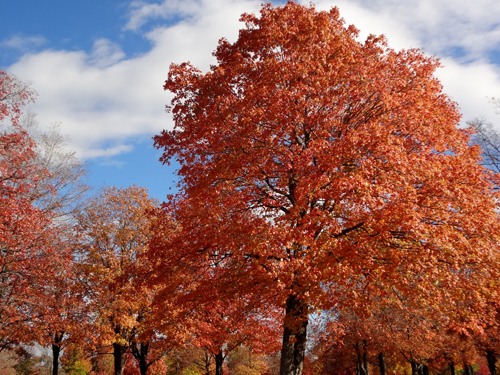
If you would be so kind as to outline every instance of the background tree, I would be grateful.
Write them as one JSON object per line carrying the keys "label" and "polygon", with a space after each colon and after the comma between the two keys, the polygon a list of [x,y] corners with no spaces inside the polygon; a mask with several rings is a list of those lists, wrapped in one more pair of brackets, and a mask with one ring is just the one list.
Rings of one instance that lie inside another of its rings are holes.
{"label": "background tree", "polygon": [[147,189],[135,186],[122,189],[112,187],[106,188],[89,200],[85,209],[78,217],[79,229],[83,235],[79,262],[82,269],[82,284],[87,290],[91,314],[94,318],[95,338],[98,345],[102,347],[111,347],[114,358],[114,371],[116,375],[121,375],[124,370],[126,355],[129,351],[138,361],[141,374],[145,375],[150,365],[160,359],[163,355],[176,341],[166,335],[166,331],[159,331],[153,308],[153,304],[156,288],[143,283],[145,265],[141,256],[147,249],[151,236],[150,219],[147,211],[153,211],[158,203],[147,195]]}
{"label": "background tree", "polygon": [[[32,146],[31,154],[23,162],[23,169],[30,172],[24,174],[25,184],[29,184],[30,190],[24,192],[27,200],[50,219],[51,235],[46,238],[45,247],[51,248],[59,262],[53,263],[53,268],[49,277],[43,282],[32,280],[32,284],[37,286],[39,298],[41,302],[31,310],[30,325],[31,339],[37,342],[51,345],[53,350],[54,375],[57,374],[59,354],[62,348],[63,340],[68,338],[70,327],[80,326],[83,322],[81,309],[82,303],[71,284],[75,282],[73,275],[73,250],[75,243],[75,214],[80,209],[85,193],[91,188],[86,182],[87,170],[85,164],[76,157],[75,152],[67,149],[68,137],[62,135],[57,123],[44,132],[40,128],[35,114],[28,110],[5,127],[6,134],[17,134]],[[25,342],[31,340],[25,336]],[[16,115],[21,113],[17,110]]]}
{"label": "background tree", "polygon": [[[48,174],[37,176],[38,180],[43,179],[43,184],[39,184],[37,188],[32,191],[32,198],[37,206],[46,211],[52,212],[61,224],[75,224],[75,214],[81,209],[82,201],[87,193],[91,188],[86,179],[89,172],[85,163],[78,159],[75,151],[68,149],[69,136],[61,134],[60,123],[54,123],[46,130],[41,129],[35,113],[28,110],[21,116],[20,123],[21,127],[27,131],[29,136],[34,140],[36,156],[34,162],[39,169],[48,171]],[[47,186],[51,189],[42,189],[41,186]]]}
{"label": "background tree", "polygon": [[44,303],[39,289],[45,287],[56,269],[66,262],[70,254],[66,251],[59,251],[58,246],[59,238],[50,212],[42,210],[34,205],[31,196],[38,189],[51,189],[43,180],[49,175],[48,171],[34,162],[37,156],[35,143],[19,125],[20,107],[35,96],[27,86],[1,70],[0,75],[0,120],[3,126],[0,135],[0,298],[0,314],[2,323],[0,327],[0,348],[4,348],[28,338],[33,326],[32,321],[34,316],[41,315],[36,308]]}
{"label": "background tree", "polygon": [[[482,155],[483,157],[482,164],[491,169],[497,173],[500,172],[500,134],[498,130],[496,130],[493,124],[483,117],[484,118],[476,118],[467,122],[467,125],[473,129],[475,133],[472,137],[472,141],[480,146],[482,150]],[[500,109],[500,100],[493,98],[492,103],[496,108]]]}
{"label": "background tree", "polygon": [[[265,275],[275,282],[258,291],[264,294],[278,292],[277,305],[286,309],[281,360],[281,374],[301,374],[305,354],[308,317],[315,310],[334,306],[339,297],[355,289],[350,286],[361,284],[374,295],[388,291],[415,304],[425,301],[439,309],[443,300],[475,300],[479,304],[485,304],[485,281],[496,273],[498,224],[491,184],[484,168],[478,165],[479,148],[469,146],[469,132],[456,128],[460,117],[455,104],[441,91],[441,83],[432,75],[440,63],[417,50],[393,51],[383,38],[371,36],[363,43],[356,41],[357,31],[353,26],[345,28],[336,8],[327,13],[289,2],[283,7],[263,6],[260,16],[244,14],[241,19],[246,25],[233,45],[222,38],[214,54],[218,61],[206,75],[187,63],[171,65],[164,88],[175,94],[170,107],[176,127],[155,137],[155,145],[164,150],[162,160],[166,163],[173,157],[180,162],[181,191],[178,200],[188,199],[197,212],[196,227],[205,232],[198,249],[192,248],[191,255],[232,250],[239,262],[255,265],[244,269]],[[353,294],[344,299],[358,310],[363,310],[363,299]]]}
{"label": "background tree", "polygon": [[[182,312],[178,313],[177,325],[184,325],[191,342],[197,346],[205,349],[208,355],[204,362],[205,368],[215,363],[215,374],[222,374],[225,360],[232,351],[243,345],[252,347],[255,354],[273,353],[277,351],[279,345],[278,334],[282,312],[280,308],[276,308],[271,300],[277,295],[268,296],[253,292],[252,287],[267,280],[259,277],[259,272],[254,276],[244,269],[249,266],[234,260],[235,249],[226,242],[220,247],[221,241],[211,236],[224,235],[215,224],[209,229],[198,226],[198,207],[193,207],[187,202],[180,202],[175,211],[183,214],[179,216],[171,214],[171,206],[167,204],[155,212],[154,227],[155,234],[146,257],[155,276],[149,278],[149,282],[161,286],[161,291],[156,300],[156,304],[163,306],[171,301],[174,294],[178,305],[182,306]],[[158,321],[170,321],[172,309],[158,308]]]}

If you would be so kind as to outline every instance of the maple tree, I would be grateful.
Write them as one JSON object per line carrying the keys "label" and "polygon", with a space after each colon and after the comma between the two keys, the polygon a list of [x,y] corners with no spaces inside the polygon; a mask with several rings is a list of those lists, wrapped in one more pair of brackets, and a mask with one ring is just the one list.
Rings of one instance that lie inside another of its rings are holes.
{"label": "maple tree", "polygon": [[197,212],[193,211],[188,202],[178,202],[181,206],[182,217],[172,213],[170,205],[166,204],[154,212],[153,227],[154,235],[145,257],[154,275],[148,277],[150,284],[162,286],[154,303],[161,306],[157,320],[162,321],[171,321],[173,309],[162,307],[174,299],[176,303],[176,325],[184,327],[186,335],[190,336],[190,342],[206,351],[207,356],[204,361],[205,370],[215,363],[215,374],[219,375],[223,373],[224,361],[232,351],[243,345],[251,345],[255,353],[272,353],[278,349],[278,334],[281,311],[275,308],[268,298],[251,292],[251,287],[258,281],[242,269],[242,264],[234,261],[233,257],[222,246],[214,252],[205,252],[199,256],[190,256],[186,249],[199,249],[200,241],[203,241],[203,233],[195,232]]}
{"label": "maple tree", "polygon": [[24,340],[30,341],[33,328],[33,319],[41,314],[38,308],[43,305],[43,294],[40,290],[46,287],[54,274],[70,258],[69,251],[59,251],[56,230],[53,224],[52,214],[37,207],[31,198],[33,191],[40,188],[50,191],[51,187],[42,180],[50,175],[47,170],[33,162],[37,158],[35,142],[19,124],[19,118],[22,106],[35,98],[29,87],[4,71],[0,71],[0,118],[3,128],[0,134],[0,306],[0,349]]}
{"label": "maple tree", "polygon": [[[111,347],[114,359],[114,371],[116,375],[121,375],[124,371],[127,354],[131,353],[138,362],[141,375],[145,375],[149,367],[159,360],[177,341],[168,335],[169,331],[156,318],[153,302],[158,288],[142,282],[148,264],[140,255],[146,251],[152,235],[148,211],[153,211],[158,203],[147,195],[147,189],[135,186],[121,189],[114,187],[105,188],[88,202],[87,206],[78,217],[78,228],[83,237],[80,249],[79,262],[82,274],[82,285],[86,288],[89,308],[93,316],[95,331],[94,340],[101,351]],[[166,303],[160,307],[167,310]]]}
{"label": "maple tree", "polygon": [[[70,217],[78,200],[90,188],[82,181],[85,174],[84,164],[78,161],[73,152],[65,150],[65,139],[56,127],[45,133],[39,130],[33,114],[28,111],[21,116],[21,106],[34,99],[34,94],[27,85],[4,72],[0,72],[2,120],[2,179],[4,235],[10,230],[19,243],[3,244],[12,247],[4,259],[4,275],[18,275],[4,280],[4,293],[13,300],[17,317],[4,316],[6,322],[16,328],[15,335],[17,341],[52,344],[54,374],[57,374],[59,353],[63,339],[67,336],[72,317],[74,318],[81,303],[81,299],[69,292],[72,279],[72,269],[73,255],[71,239],[74,235]],[[83,323],[79,314],[79,324]]]}
{"label": "maple tree", "polygon": [[271,353],[277,351],[279,346],[278,336],[279,337],[277,321],[280,316],[270,305],[257,308],[248,306],[248,300],[243,303],[233,298],[225,300],[219,296],[216,291],[205,295],[212,301],[206,302],[198,300],[199,306],[189,317],[190,330],[193,334],[195,345],[205,348],[215,362],[215,375],[222,375],[224,362],[231,353],[244,345],[251,345],[255,354]]}
{"label": "maple tree", "polygon": [[240,346],[230,355],[228,363],[228,367],[231,374],[238,375],[257,375],[264,374],[269,372],[269,365],[267,362],[265,357],[261,354],[260,355],[253,352],[250,347],[244,346]]}
{"label": "maple tree", "polygon": [[[469,144],[470,131],[457,128],[460,115],[455,104],[441,90],[441,83],[432,75],[440,62],[416,49],[397,51],[390,49],[383,37],[369,36],[364,43],[357,41],[358,32],[354,26],[345,27],[336,7],[326,13],[290,2],[276,9],[269,4],[263,5],[259,16],[245,13],[241,19],[246,25],[233,44],[222,38],[214,54],[218,62],[205,74],[188,63],[172,64],[164,88],[174,94],[170,109],[175,123],[174,130],[165,130],[154,138],[156,147],[163,149],[162,162],[167,163],[174,157],[180,164],[180,195],[198,209],[196,228],[205,232],[193,254],[232,248],[232,253],[240,262],[255,264],[251,271],[268,275],[278,304],[286,309],[281,360],[281,374],[300,374],[302,370],[309,314],[318,309],[334,306],[339,296],[350,293],[358,283],[374,294],[389,292],[417,307],[423,300],[439,309],[442,300],[474,300],[484,305],[483,281],[496,274],[498,222],[489,174],[478,162],[480,149]],[[354,294],[345,299],[355,308],[363,309],[362,299]]]}

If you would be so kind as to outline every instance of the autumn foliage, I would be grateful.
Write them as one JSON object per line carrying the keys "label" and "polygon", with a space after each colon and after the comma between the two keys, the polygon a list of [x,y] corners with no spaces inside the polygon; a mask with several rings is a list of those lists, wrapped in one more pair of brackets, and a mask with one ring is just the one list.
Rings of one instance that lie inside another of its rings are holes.
{"label": "autumn foliage", "polygon": [[26,85],[4,72],[0,70],[0,120],[2,127],[0,134],[0,318],[0,350],[20,342],[30,342],[35,336],[32,332],[38,328],[31,323],[46,313],[42,291],[51,288],[54,275],[62,270],[71,258],[70,252],[59,246],[60,238],[58,231],[53,225],[51,213],[38,208],[32,198],[32,193],[35,189],[42,188],[50,191],[51,187],[44,184],[40,177],[50,174],[47,170],[33,162],[36,157],[35,144],[24,129],[19,126],[20,107],[33,99],[34,94]]}
{"label": "autumn foliage", "polygon": [[[163,163],[175,158],[180,164],[181,194],[198,213],[196,224],[198,233],[206,229],[193,252],[211,251],[213,255],[228,251],[243,264],[257,265],[246,270],[265,274],[275,282],[264,286],[258,293],[277,293],[276,304],[286,309],[281,374],[300,374],[304,355],[308,315],[318,309],[331,308],[341,301],[358,310],[370,309],[374,297],[404,300],[406,305],[431,304],[439,311],[443,308],[459,311],[460,303],[473,300],[481,306],[488,295],[481,282],[495,274],[498,220],[488,171],[478,164],[480,149],[469,144],[469,132],[457,128],[460,117],[456,105],[441,90],[441,84],[433,75],[440,62],[416,50],[392,51],[383,37],[369,36],[364,43],[357,42],[357,31],[353,26],[345,27],[336,7],[326,13],[290,2],[280,8],[264,5],[259,16],[247,14],[241,16],[246,25],[235,44],[222,39],[214,54],[218,62],[205,74],[188,63],[172,64],[164,87],[175,94],[170,109],[176,126],[155,137],[156,147],[164,149]],[[453,306],[443,305],[444,300],[455,300]],[[356,293],[362,284],[364,294]]]}
{"label": "autumn foliage", "polygon": [[[245,24],[234,44],[222,38],[214,53],[217,62],[205,73],[188,63],[171,64],[164,88],[174,94],[168,107],[176,126],[154,137],[155,146],[163,151],[162,162],[179,161],[179,192],[162,204],[148,196],[147,189],[133,185],[127,188],[105,187],[84,202],[78,200],[88,189],[79,180],[86,170],[72,152],[61,152],[59,160],[67,160],[77,175],[66,184],[43,161],[48,158],[19,122],[21,107],[35,96],[27,86],[0,70],[0,121],[9,124],[0,134],[0,351],[16,348],[19,372],[31,372],[36,361],[26,348],[33,343],[52,346],[53,374],[61,367],[68,374],[222,374],[339,375],[462,373],[469,375],[486,368],[496,375],[499,324],[498,177],[471,140],[474,130],[459,128],[460,113],[434,74],[440,62],[416,49],[394,51],[383,37],[371,35],[362,43],[354,26],[346,26],[336,7],[327,12],[290,2],[280,7],[264,4],[259,15],[244,14],[240,20]],[[58,197],[58,186],[79,186],[64,205]],[[477,139],[491,134],[476,123]]]}

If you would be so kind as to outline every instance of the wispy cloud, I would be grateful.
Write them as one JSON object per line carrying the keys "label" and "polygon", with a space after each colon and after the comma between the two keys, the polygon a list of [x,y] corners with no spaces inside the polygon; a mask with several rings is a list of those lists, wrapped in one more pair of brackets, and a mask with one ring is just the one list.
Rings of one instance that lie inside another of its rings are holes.
{"label": "wispy cloud", "polygon": [[[86,151],[87,158],[108,158],[114,156],[132,151],[134,147],[131,145],[119,145],[119,146],[102,149],[91,149]],[[108,160],[100,162],[101,164],[108,165],[116,165],[116,163]]]}
{"label": "wispy cloud", "polygon": [[40,36],[25,36],[18,34],[9,38],[3,39],[0,43],[0,47],[7,48],[11,48],[19,50],[25,52],[35,49],[39,48],[47,43],[47,41],[44,37]]}
{"label": "wispy cloud", "polygon": [[89,63],[100,68],[105,68],[109,66],[114,65],[124,58],[125,54],[119,45],[105,38],[100,38],[94,42],[93,48],[91,53],[89,57]]}
{"label": "wispy cloud", "polygon": [[208,4],[208,1],[200,0],[164,0],[159,3],[152,3],[141,0],[135,0],[130,3],[130,14],[128,22],[124,27],[125,30],[136,30],[149,21],[160,19],[167,20],[177,18],[192,17],[201,14]]}

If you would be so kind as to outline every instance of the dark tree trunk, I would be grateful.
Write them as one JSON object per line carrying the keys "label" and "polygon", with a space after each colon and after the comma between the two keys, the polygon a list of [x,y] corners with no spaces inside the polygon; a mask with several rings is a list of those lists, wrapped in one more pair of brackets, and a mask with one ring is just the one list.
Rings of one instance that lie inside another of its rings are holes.
{"label": "dark tree trunk", "polygon": [[58,375],[59,362],[59,358],[61,349],[61,345],[64,334],[64,332],[56,332],[54,335],[54,340],[52,345],[53,365],[52,374],[54,375]]}
{"label": "dark tree trunk", "polygon": [[421,365],[415,360],[412,359],[411,361],[412,375],[420,375],[420,369]]}
{"label": "dark tree trunk", "polygon": [[363,340],[363,365],[364,375],[369,375],[368,360],[368,359],[367,340]]}
{"label": "dark tree trunk", "polygon": [[454,362],[452,361],[449,362],[450,375],[455,375],[455,369]]}
{"label": "dark tree trunk", "polygon": [[486,353],[486,357],[488,365],[489,370],[491,375],[497,375],[496,368],[497,357],[495,352],[491,350],[487,350]]}
{"label": "dark tree trunk", "polygon": [[422,374],[425,375],[429,375],[429,370],[427,365],[423,365],[422,368]]}
{"label": "dark tree trunk", "polygon": [[134,343],[131,347],[133,356],[139,363],[140,374],[142,375],[146,375],[150,364],[148,364],[149,343],[139,343],[141,344]]}
{"label": "dark tree trunk", "polygon": [[362,356],[360,347],[359,342],[356,342],[355,346],[356,352],[357,362],[356,371],[356,375],[364,375],[362,360]]}
{"label": "dark tree trunk", "polygon": [[382,352],[380,352],[378,356],[379,365],[380,371],[380,375],[385,375],[387,374],[385,361],[384,356]]}
{"label": "dark tree trunk", "polygon": [[125,359],[126,359],[125,355],[127,351],[128,347],[126,346],[121,345],[117,343],[113,344],[114,367],[114,375],[122,375],[124,370],[125,364]]}
{"label": "dark tree trunk", "polygon": [[215,364],[216,366],[215,371],[215,375],[223,375],[223,366],[224,358],[222,350],[214,356],[215,358]]}
{"label": "dark tree trunk", "polygon": [[280,375],[301,375],[303,367],[306,346],[306,342],[308,319],[308,308],[304,301],[301,300],[294,295],[290,295],[287,299],[286,304],[286,311],[281,356]]}
{"label": "dark tree trunk", "polygon": [[464,363],[464,374],[467,375],[473,375],[470,371],[470,366],[468,364]]}
{"label": "dark tree trunk", "polygon": [[367,355],[367,341],[363,340],[361,346],[359,342],[356,343],[357,362],[357,375],[369,375]]}

